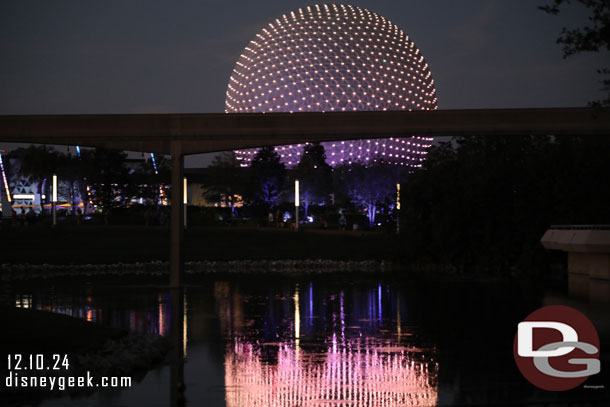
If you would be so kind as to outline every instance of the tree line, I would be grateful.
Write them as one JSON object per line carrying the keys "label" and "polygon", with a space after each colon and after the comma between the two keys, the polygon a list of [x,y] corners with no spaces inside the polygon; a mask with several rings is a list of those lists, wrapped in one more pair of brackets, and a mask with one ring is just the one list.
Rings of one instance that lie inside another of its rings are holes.
{"label": "tree line", "polygon": [[235,205],[238,201],[247,208],[249,214],[261,218],[294,205],[294,181],[298,179],[300,188],[299,195],[304,219],[312,212],[332,218],[338,218],[341,213],[350,213],[351,223],[357,223],[359,227],[372,228],[379,226],[378,214],[385,214],[384,223],[392,222],[392,218],[395,214],[396,198],[396,185],[406,173],[406,169],[393,165],[385,164],[381,158],[373,158],[372,163],[360,162],[345,163],[332,168],[326,161],[325,148],[319,143],[307,143],[295,168],[287,168],[273,147],[263,147],[255,155],[249,167],[242,166],[233,152],[219,154],[207,170],[207,176],[204,180],[205,198],[216,205],[222,203],[231,208],[232,216],[239,216]]}
{"label": "tree line", "polygon": [[463,270],[475,267],[504,271],[515,265],[527,266],[545,264],[554,253],[543,249],[539,241],[546,230],[552,225],[610,225],[610,141],[607,137],[553,136],[493,136],[469,137],[461,136],[432,147],[422,169],[410,175],[401,197],[403,201],[401,219],[407,257],[414,261],[454,264]]}

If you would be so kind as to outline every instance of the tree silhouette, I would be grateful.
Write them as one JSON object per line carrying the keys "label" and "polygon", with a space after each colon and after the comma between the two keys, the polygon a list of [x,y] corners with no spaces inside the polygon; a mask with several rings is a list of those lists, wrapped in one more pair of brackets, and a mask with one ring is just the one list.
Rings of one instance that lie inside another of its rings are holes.
{"label": "tree silhouette", "polygon": [[236,215],[235,205],[238,199],[243,198],[247,191],[249,175],[247,168],[242,168],[236,157],[235,153],[231,151],[218,154],[208,168],[208,176],[205,185],[206,189],[203,195],[207,200],[220,204],[224,200],[229,203],[232,215]]}
{"label": "tree silhouette", "polygon": [[[63,196],[67,198],[73,209],[75,215],[77,206],[80,202],[80,198],[84,203],[87,197],[86,184],[86,178],[88,174],[88,163],[79,157],[68,154],[60,154],[58,158],[58,166],[57,173],[59,181],[59,188]],[[85,152],[85,157],[88,155]]]}
{"label": "tree silhouette", "polygon": [[[576,2],[581,4],[589,9],[591,13],[588,19],[591,25],[583,27],[569,29],[564,26],[556,43],[563,45],[564,58],[574,54],[585,52],[597,52],[610,50],[610,0],[577,0]],[[610,73],[610,69],[605,67],[598,70],[598,74],[605,76],[606,78],[602,79],[603,91],[609,93],[605,99],[596,101],[590,103],[591,106],[610,106],[610,78],[607,77]],[[562,6],[570,4],[571,0],[555,0],[550,4],[538,7],[549,14],[556,15],[560,13]]]}
{"label": "tree silhouette", "polygon": [[390,204],[395,196],[396,186],[396,171],[389,164],[378,163],[368,166],[362,163],[355,162],[351,164],[343,164],[334,168],[334,170],[337,188],[342,192],[349,197],[353,204],[358,208],[365,210],[368,218],[370,227],[374,226],[377,211],[378,207],[384,204]]}
{"label": "tree silhouette", "polygon": [[[43,190],[44,179],[50,180],[53,174],[57,172],[61,155],[54,149],[45,145],[31,145],[27,147],[15,150],[14,155],[20,158],[21,164],[18,171],[20,176],[28,176],[33,181],[37,181],[37,194],[42,197],[46,193]],[[41,197],[41,205],[44,203]],[[47,197],[51,194],[46,194]]]}
{"label": "tree silhouette", "polygon": [[300,199],[304,208],[305,215],[307,218],[309,205],[313,203],[319,203],[327,200],[332,189],[332,169],[326,162],[326,155],[324,147],[319,143],[307,143],[300,160],[294,171],[294,175],[300,182]]}
{"label": "tree silhouette", "polygon": [[252,161],[251,167],[252,179],[250,186],[250,196],[255,203],[263,206],[268,210],[279,203],[282,190],[284,184],[285,170],[285,165],[281,163],[279,154],[274,149],[274,147],[270,146],[261,148],[256,154]]}
{"label": "tree silhouette", "polygon": [[87,182],[91,182],[94,198],[106,213],[110,208],[127,203],[130,195],[123,193],[129,181],[127,176],[128,172],[126,165],[127,154],[120,151],[101,148],[97,148],[86,155],[80,154],[90,163],[88,172],[90,172]]}
{"label": "tree silhouette", "polygon": [[412,255],[419,261],[453,264],[465,272],[471,272],[475,268],[486,269],[494,273],[505,272],[516,265],[532,268],[532,264],[546,264],[549,255],[540,244],[540,239],[551,224],[607,224],[610,220],[607,208],[610,193],[603,174],[610,174],[610,141],[602,137],[559,136],[555,137],[525,136],[463,136],[432,147],[423,168],[411,174],[403,189],[401,215],[404,225],[400,228]]}
{"label": "tree silhouette", "polygon": [[170,183],[171,166],[169,161],[164,155],[156,155],[156,171],[152,159],[147,159],[139,164],[129,175],[129,181],[124,191],[124,193],[134,198],[142,198],[145,202],[157,205],[161,202],[161,190],[165,196],[169,196],[171,188]]}

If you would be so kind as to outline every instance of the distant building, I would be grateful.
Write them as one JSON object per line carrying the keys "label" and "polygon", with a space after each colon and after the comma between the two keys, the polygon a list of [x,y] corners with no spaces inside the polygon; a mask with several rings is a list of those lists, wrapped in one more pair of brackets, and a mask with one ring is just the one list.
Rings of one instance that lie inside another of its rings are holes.
{"label": "distant building", "polygon": [[[41,180],[34,179],[30,176],[20,174],[21,162],[20,158],[5,154],[0,156],[1,163],[0,172],[2,190],[0,194],[2,198],[0,208],[5,216],[10,216],[11,208],[20,214],[22,210],[26,212],[32,211],[37,214],[51,210],[52,174]],[[91,199],[89,187],[84,188],[89,196],[81,196],[81,188],[70,184],[59,178],[58,183],[58,199],[57,203],[59,211],[71,211],[78,207],[86,213],[92,212],[95,208],[95,204]],[[142,154],[142,158],[128,158],[125,163],[130,172],[134,171],[146,161]],[[142,199],[134,198],[131,203],[143,203]],[[167,198],[160,203],[167,204]],[[10,208],[5,213],[5,207]]]}

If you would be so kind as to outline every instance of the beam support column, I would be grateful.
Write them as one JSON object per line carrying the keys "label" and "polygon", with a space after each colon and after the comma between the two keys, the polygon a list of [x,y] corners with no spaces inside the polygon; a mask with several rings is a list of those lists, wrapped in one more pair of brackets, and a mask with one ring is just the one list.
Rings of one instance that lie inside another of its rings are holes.
{"label": "beam support column", "polygon": [[170,287],[175,288],[179,288],[183,286],[184,272],[184,264],[182,246],[184,231],[183,216],[184,218],[183,189],[184,157],[182,150],[182,146],[180,141],[171,141],[171,160],[172,164],[171,177],[171,205],[170,228]]}

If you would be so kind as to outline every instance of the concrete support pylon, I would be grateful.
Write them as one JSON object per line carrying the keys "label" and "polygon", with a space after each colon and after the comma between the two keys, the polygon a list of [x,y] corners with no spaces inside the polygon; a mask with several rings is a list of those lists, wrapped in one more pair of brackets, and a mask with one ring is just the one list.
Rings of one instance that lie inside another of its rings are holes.
{"label": "concrete support pylon", "polygon": [[175,288],[183,287],[184,282],[184,264],[182,243],[183,241],[184,229],[183,216],[184,218],[183,190],[184,157],[180,141],[171,141],[171,161],[172,165],[171,176],[171,205],[170,228],[170,287]]}

